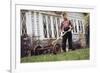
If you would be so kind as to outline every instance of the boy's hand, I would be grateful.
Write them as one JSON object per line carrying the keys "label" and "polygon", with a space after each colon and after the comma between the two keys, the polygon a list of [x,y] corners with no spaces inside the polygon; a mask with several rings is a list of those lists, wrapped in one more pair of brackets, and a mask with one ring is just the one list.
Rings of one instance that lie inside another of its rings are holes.
{"label": "boy's hand", "polygon": [[61,37],[63,34],[63,32],[61,32]]}

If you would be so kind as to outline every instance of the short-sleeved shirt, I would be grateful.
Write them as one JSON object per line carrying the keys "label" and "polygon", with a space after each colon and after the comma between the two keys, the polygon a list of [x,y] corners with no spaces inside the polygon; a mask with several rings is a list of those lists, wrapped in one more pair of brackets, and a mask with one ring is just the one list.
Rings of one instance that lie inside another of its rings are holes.
{"label": "short-sleeved shirt", "polygon": [[69,29],[70,24],[72,26],[71,22],[68,20],[64,21],[61,23],[61,30],[65,31],[64,30],[66,29],[64,28]]}

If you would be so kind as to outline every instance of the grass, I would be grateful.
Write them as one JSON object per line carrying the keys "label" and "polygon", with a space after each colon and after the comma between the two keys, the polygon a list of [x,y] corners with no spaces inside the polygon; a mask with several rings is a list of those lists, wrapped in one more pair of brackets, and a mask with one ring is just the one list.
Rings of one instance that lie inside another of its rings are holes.
{"label": "grass", "polygon": [[30,62],[28,63],[33,62],[41,62],[54,61],[58,61],[71,60],[85,60],[89,59],[89,49],[87,48],[83,49],[79,49],[77,50],[64,53],[65,52],[60,53],[56,55],[52,54],[48,54],[44,55],[33,56],[21,58],[21,61],[22,63],[26,63]]}

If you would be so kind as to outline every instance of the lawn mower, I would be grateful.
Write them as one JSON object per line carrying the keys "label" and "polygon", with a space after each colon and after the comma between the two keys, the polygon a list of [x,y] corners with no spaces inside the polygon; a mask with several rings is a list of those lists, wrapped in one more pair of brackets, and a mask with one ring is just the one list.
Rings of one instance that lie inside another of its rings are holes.
{"label": "lawn mower", "polygon": [[46,54],[51,53],[56,54],[61,52],[61,47],[59,43],[58,44],[58,40],[64,36],[67,32],[71,31],[71,29],[68,29],[68,31],[62,32],[63,34],[55,40],[50,43],[48,44],[50,45],[44,46],[43,47],[39,45],[36,47],[34,53],[35,51],[35,55]]}

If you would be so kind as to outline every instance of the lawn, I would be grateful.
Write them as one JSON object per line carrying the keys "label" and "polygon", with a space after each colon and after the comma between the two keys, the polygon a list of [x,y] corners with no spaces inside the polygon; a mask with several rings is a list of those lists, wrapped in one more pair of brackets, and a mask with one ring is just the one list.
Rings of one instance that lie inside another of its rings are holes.
{"label": "lawn", "polygon": [[89,59],[90,53],[89,54],[89,49],[87,48],[83,48],[85,49],[77,49],[77,50],[64,53],[65,52],[60,53],[56,55],[52,54],[47,54],[43,55],[33,56],[21,58],[21,63],[25,63],[36,62],[41,62],[54,61],[58,61],[71,60],[85,60]]}

